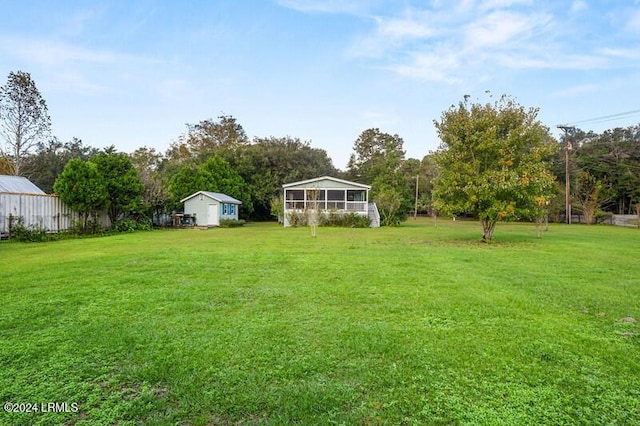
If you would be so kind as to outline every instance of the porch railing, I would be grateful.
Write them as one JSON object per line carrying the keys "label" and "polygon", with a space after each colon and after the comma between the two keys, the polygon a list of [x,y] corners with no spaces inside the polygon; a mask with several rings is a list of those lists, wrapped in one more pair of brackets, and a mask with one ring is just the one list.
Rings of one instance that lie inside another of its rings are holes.
{"label": "porch railing", "polygon": [[[366,213],[368,204],[366,201],[346,201],[328,200],[326,201],[322,200],[317,202],[319,208],[328,211],[333,210],[340,211],[359,212]],[[310,207],[314,202],[307,201],[307,203],[303,200],[287,200],[285,206],[286,210],[303,210],[307,207]]]}

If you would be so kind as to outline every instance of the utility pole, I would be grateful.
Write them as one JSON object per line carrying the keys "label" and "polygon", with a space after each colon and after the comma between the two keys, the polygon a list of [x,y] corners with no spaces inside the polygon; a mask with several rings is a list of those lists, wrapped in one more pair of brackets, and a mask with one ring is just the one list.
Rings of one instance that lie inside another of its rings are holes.
{"label": "utility pole", "polygon": [[572,148],[570,137],[570,135],[577,129],[573,126],[559,125],[557,127],[564,131],[565,135],[564,139],[565,145],[565,190],[566,194],[565,198],[566,218],[566,223],[570,225],[572,221],[571,214],[571,208],[570,185],[570,179],[569,156],[569,152]]}
{"label": "utility pole", "polygon": [[418,203],[418,189],[419,179],[419,175],[416,175],[416,183],[415,200],[414,219],[414,221],[417,217]]}

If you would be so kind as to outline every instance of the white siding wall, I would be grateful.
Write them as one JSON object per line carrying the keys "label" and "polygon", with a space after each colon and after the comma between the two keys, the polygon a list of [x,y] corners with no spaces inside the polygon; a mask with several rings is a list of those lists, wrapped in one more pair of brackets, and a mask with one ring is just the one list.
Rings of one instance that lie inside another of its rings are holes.
{"label": "white siding wall", "polygon": [[208,226],[208,204],[218,204],[218,202],[207,197],[203,197],[203,201],[199,199],[200,195],[198,195],[184,202],[184,213],[187,214],[196,215],[196,225],[201,226]]}
{"label": "white siding wall", "polygon": [[[40,227],[52,232],[57,232],[70,229],[75,221],[79,220],[79,215],[66,206],[62,202],[57,196],[47,195],[15,194],[11,193],[0,193],[0,233],[5,234],[9,232],[9,219],[10,215],[14,217],[22,217],[25,226],[30,227]],[[99,218],[102,222],[102,226],[106,228],[111,225],[106,212],[102,212]]]}
{"label": "white siding wall", "polygon": [[238,213],[239,205],[235,205],[234,210],[235,214],[224,214],[223,204],[211,198],[204,195],[200,201],[200,195],[197,195],[189,199],[184,202],[184,214],[196,214],[196,225],[201,226],[207,226],[211,222],[208,217],[209,208],[208,210],[209,203],[218,205],[219,219],[238,219]]}

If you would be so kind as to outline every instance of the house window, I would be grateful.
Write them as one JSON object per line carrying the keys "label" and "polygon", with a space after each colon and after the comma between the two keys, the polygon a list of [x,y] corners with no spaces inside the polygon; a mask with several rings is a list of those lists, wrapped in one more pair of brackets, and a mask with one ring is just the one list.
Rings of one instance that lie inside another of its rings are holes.
{"label": "house window", "polygon": [[366,201],[366,191],[360,190],[348,190],[347,193],[347,201],[354,201],[359,202]]}
{"label": "house window", "polygon": [[231,204],[229,206],[229,214],[234,215],[235,213],[235,205]]}
{"label": "house window", "polygon": [[227,212],[228,208],[228,204],[224,203],[222,204],[223,208],[223,214],[225,215],[229,214]]}
{"label": "house window", "polygon": [[287,200],[293,200],[300,201],[304,200],[304,190],[288,190],[287,193]]}
{"label": "house window", "polygon": [[305,197],[304,190],[286,190],[286,209],[304,209],[304,201]]}
{"label": "house window", "polygon": [[341,210],[345,208],[344,202],[345,198],[345,190],[327,190],[327,208],[330,209]]}

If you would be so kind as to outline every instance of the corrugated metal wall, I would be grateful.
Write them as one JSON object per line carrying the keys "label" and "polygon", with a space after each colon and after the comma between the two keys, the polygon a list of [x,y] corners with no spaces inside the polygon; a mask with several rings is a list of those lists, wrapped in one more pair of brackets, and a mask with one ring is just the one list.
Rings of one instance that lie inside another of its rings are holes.
{"label": "corrugated metal wall", "polygon": [[[70,229],[75,221],[79,220],[79,215],[66,206],[62,202],[57,196],[49,195],[21,194],[7,193],[0,193],[0,234],[7,234],[9,231],[9,219],[10,215],[14,217],[22,217],[25,226],[30,227],[40,227],[52,232],[57,232]],[[110,222],[106,212],[101,212],[99,219],[103,227],[106,228],[110,226]]]}

